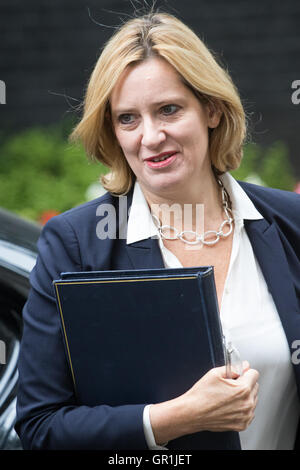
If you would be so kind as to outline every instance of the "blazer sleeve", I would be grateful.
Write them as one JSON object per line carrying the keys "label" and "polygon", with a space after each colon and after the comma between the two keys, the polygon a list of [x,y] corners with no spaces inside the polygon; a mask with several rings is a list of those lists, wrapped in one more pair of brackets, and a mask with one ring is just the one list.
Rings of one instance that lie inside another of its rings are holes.
{"label": "blazer sleeve", "polygon": [[143,414],[144,404],[113,407],[103,405],[92,407],[76,405],[72,382],[65,352],[59,317],[57,312],[52,281],[59,278],[62,271],[81,271],[80,249],[74,230],[63,214],[50,220],[43,229],[38,244],[39,253],[36,265],[31,274],[31,290],[23,311],[23,332],[19,360],[19,382],[17,398],[17,419],[15,428],[25,449],[147,449],[143,428]]}

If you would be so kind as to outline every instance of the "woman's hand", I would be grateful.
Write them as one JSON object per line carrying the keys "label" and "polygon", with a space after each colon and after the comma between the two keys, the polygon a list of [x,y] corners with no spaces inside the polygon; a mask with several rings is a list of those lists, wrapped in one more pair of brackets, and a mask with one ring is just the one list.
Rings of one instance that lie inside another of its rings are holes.
{"label": "woman's hand", "polygon": [[227,379],[225,366],[212,369],[208,372],[185,393],[176,399],[150,406],[150,418],[155,439],[157,444],[162,443],[183,435],[206,430],[217,432],[233,430],[234,431],[244,431],[253,420],[258,396],[258,380],[259,374],[255,369],[250,369],[248,363],[244,363],[244,371],[242,376],[235,379]]}
{"label": "woman's hand", "polygon": [[245,430],[254,418],[254,411],[256,407],[258,395],[258,382],[259,373],[247,365],[244,369],[243,375],[235,379],[227,379],[225,375],[226,371],[224,367],[215,368],[211,370],[206,374],[189,390],[182,397],[186,408],[193,416],[192,423],[195,432],[205,430],[213,431],[217,432],[230,430],[239,431]]}

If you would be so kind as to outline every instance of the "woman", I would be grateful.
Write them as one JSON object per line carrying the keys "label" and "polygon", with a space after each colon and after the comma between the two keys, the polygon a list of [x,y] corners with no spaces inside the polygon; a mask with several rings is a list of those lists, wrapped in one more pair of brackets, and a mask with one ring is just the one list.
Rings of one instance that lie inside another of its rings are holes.
{"label": "woman", "polygon": [[[299,365],[291,362],[291,354],[300,331],[299,299],[300,295],[299,243],[300,201],[296,194],[236,182],[227,172],[239,166],[246,132],[244,112],[237,92],[229,76],[217,63],[206,47],[189,28],[172,16],[165,14],[151,14],[130,21],[121,27],[106,45],[93,71],[86,94],[84,113],[71,138],[81,139],[88,154],[107,165],[111,171],[102,181],[108,193],[102,197],[52,219],[45,227],[39,242],[39,257],[31,278],[32,289],[24,311],[24,331],[19,363],[20,379],[16,427],[25,448],[50,449],[156,449],[178,437],[204,430],[214,431],[239,430],[242,449],[292,449],[295,444],[299,412],[297,389],[300,383]],[[226,379],[224,367],[212,369],[183,395],[164,403],[128,405],[113,408],[103,405],[92,408],[77,406],[63,348],[63,342],[51,284],[64,271],[77,271],[192,266],[213,264],[222,324],[226,334],[247,361],[242,375],[234,380]],[[126,194],[131,204],[126,239],[99,239],[96,234],[96,209],[108,203],[117,207],[120,194]],[[170,221],[171,229],[167,232],[161,229],[170,206],[176,204],[181,212],[187,203],[193,211],[181,237],[173,237],[183,229],[175,211]],[[197,207],[204,207],[204,236],[197,232]],[[160,231],[159,241],[151,238]]]}

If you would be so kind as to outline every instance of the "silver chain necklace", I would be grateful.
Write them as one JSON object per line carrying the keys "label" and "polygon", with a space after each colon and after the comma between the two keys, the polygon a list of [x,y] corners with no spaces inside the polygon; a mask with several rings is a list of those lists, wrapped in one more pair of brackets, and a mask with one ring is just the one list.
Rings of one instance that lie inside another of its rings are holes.
{"label": "silver chain necklace", "polygon": [[[204,245],[215,245],[221,238],[225,238],[229,236],[232,232],[234,219],[230,207],[230,201],[229,196],[221,180],[217,178],[217,181],[221,188],[222,198],[222,204],[223,210],[225,214],[225,218],[219,227],[218,231],[210,230],[201,235],[194,231],[190,230],[186,230],[179,232],[175,227],[168,225],[162,225],[159,219],[156,215],[152,214],[153,219],[158,231],[161,238],[168,240],[174,240],[178,239],[187,244],[191,245],[195,245],[201,243]],[[185,238],[188,234],[195,238],[192,240],[188,240]],[[227,226],[229,227],[226,233],[222,230]],[[173,235],[168,235],[166,234],[171,231]],[[207,239],[213,237],[212,241]]]}

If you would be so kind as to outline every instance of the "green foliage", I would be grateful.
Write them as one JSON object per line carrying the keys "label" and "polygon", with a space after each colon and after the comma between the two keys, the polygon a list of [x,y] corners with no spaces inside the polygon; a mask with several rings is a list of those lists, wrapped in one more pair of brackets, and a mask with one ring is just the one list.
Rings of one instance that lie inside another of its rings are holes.
{"label": "green foliage", "polygon": [[[33,128],[5,138],[1,135],[0,154],[0,206],[13,211],[25,217],[38,220],[44,212],[49,211],[63,212],[87,200],[87,190],[90,186],[99,181],[99,176],[107,171],[100,163],[91,163],[87,158],[81,146],[71,145],[68,141],[69,130],[63,122],[60,126],[46,128]],[[283,143],[278,142],[265,150],[254,144],[245,145],[244,155],[240,168],[231,173],[235,178],[282,189],[293,190],[296,182],[289,161],[287,148]]]}
{"label": "green foliage", "polygon": [[50,128],[33,128],[12,136],[4,140],[0,147],[0,206],[13,211],[28,218],[38,220],[42,213],[50,210],[62,212],[86,201],[86,193],[88,186],[92,183],[99,181],[99,175],[107,170],[99,163],[91,163],[87,158],[81,146],[70,145],[65,135],[62,128],[52,127]]}
{"label": "green foliage", "polygon": [[245,146],[242,162],[239,168],[231,173],[236,179],[252,182],[275,188],[292,191],[295,189],[296,182],[289,159],[287,146],[282,142],[278,141],[266,149],[263,148],[255,144],[249,144]]}

